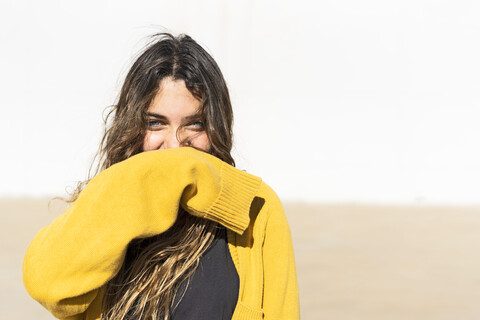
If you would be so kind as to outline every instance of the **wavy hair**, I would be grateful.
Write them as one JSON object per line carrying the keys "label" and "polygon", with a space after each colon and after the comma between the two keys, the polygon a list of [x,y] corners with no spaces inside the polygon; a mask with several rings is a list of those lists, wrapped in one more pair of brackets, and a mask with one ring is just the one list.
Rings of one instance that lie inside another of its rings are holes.
{"label": "wavy hair", "polygon": [[[233,114],[227,86],[218,65],[208,53],[188,35],[173,36],[167,33],[162,33],[153,36],[152,40],[140,54],[131,67],[122,86],[118,100],[105,118],[105,130],[97,153],[95,174],[142,151],[143,143],[147,128],[147,110],[158,91],[162,80],[168,77],[174,80],[183,80],[187,88],[201,103],[201,114],[204,120],[206,132],[210,142],[209,153],[232,165],[236,164],[231,155]],[[174,308],[174,300],[182,282],[187,281],[197,268],[201,255],[209,248],[212,243],[218,228],[216,223],[190,215],[181,209],[176,223],[166,232],[151,238],[133,240],[128,247],[125,261],[117,275],[107,283],[103,304],[102,319],[169,319]],[[88,180],[79,184],[69,200],[75,200]]]}

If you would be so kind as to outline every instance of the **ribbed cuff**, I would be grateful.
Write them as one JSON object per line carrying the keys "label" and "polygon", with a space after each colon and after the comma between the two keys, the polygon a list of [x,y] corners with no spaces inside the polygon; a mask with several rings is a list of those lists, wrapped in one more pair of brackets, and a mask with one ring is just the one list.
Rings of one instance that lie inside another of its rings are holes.
{"label": "ribbed cuff", "polygon": [[216,221],[233,231],[241,235],[248,226],[250,221],[249,213],[251,204],[260,186],[261,182],[260,178],[247,173],[223,163],[221,170],[221,189],[218,197],[212,206],[206,212],[205,218]]}
{"label": "ribbed cuff", "polygon": [[246,306],[240,301],[238,301],[232,320],[260,320],[264,318],[263,315],[263,311],[260,309],[258,310],[250,308]]}

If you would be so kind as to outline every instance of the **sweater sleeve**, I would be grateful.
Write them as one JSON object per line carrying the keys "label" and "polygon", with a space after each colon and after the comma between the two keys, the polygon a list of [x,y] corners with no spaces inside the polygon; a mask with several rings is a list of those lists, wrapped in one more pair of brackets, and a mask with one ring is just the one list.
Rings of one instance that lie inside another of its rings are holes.
{"label": "sweater sleeve", "polygon": [[164,232],[175,222],[180,204],[191,214],[218,222],[235,232],[240,233],[248,226],[250,205],[261,182],[258,178],[232,167],[213,156],[191,148],[180,148],[141,153],[109,168],[92,179],[69,209],[37,234],[27,250],[23,266],[23,280],[27,291],[56,317],[62,319],[82,319],[85,311],[98,294],[98,289],[114,276],[122,265],[128,244],[132,239],[147,237]]}
{"label": "sweater sleeve", "polygon": [[300,319],[299,310],[299,304],[298,287],[294,255],[290,231],[286,217],[281,203],[276,194],[267,186],[267,197],[269,200],[268,207],[269,213],[265,231],[265,237],[263,247],[264,273],[264,298],[263,303],[264,319],[292,319],[290,320]]}

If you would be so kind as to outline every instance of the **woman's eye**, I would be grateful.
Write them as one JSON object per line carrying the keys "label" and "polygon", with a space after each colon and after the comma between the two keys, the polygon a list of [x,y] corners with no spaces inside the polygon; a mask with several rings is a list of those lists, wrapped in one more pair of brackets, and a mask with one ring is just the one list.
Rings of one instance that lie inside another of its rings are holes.
{"label": "woman's eye", "polygon": [[164,123],[163,122],[159,120],[152,119],[148,121],[148,127],[151,128],[158,128],[164,125]]}
{"label": "woman's eye", "polygon": [[191,123],[188,126],[194,129],[198,130],[202,130],[204,129],[204,125],[202,121],[195,121]]}

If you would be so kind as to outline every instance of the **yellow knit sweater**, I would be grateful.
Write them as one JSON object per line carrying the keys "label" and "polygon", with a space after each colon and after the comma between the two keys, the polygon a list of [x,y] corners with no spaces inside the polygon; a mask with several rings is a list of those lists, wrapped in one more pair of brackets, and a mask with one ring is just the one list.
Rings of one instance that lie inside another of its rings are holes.
{"label": "yellow knit sweater", "polygon": [[299,319],[298,288],[290,232],[281,203],[275,193],[258,178],[235,168],[210,155],[191,148],[179,148],[141,153],[115,165],[102,172],[90,181],[69,209],[37,234],[26,252],[23,268],[23,279],[26,290],[58,319],[100,319],[105,283],[117,273],[123,262],[127,246],[132,239],[152,236],[166,231],[175,222],[180,205],[191,214],[218,222],[227,228],[228,245],[240,279],[239,296],[233,319]]}

